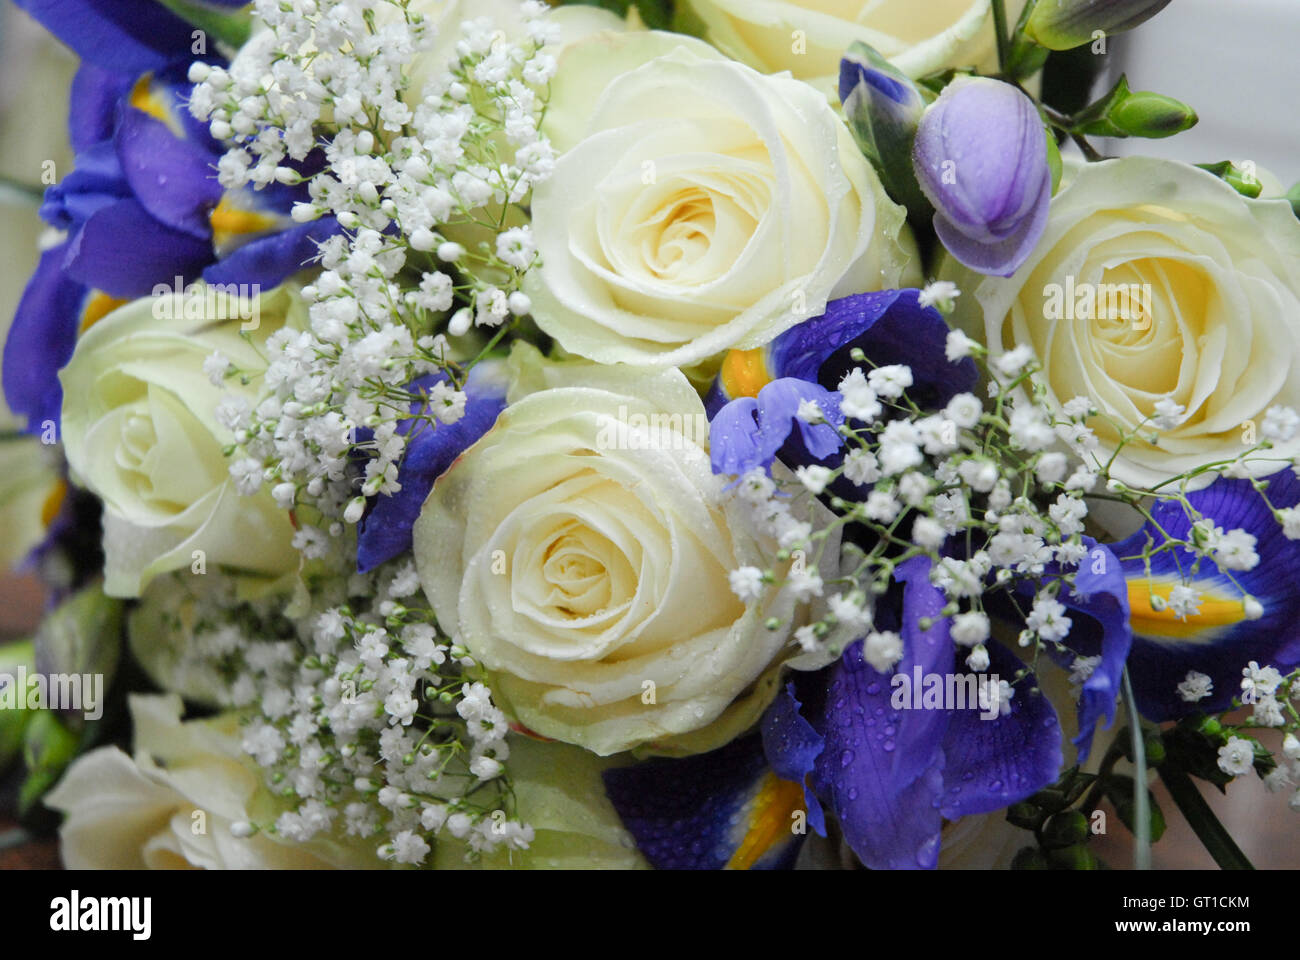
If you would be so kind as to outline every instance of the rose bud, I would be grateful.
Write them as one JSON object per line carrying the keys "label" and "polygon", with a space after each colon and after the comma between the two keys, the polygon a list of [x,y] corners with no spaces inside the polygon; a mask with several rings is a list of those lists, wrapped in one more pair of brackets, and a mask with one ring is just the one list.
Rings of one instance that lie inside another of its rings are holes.
{"label": "rose bud", "polygon": [[960,78],[949,85],[922,118],[913,149],[913,161],[919,184],[936,211],[933,222],[937,236],[960,263],[986,275],[1011,276],[1028,257],[1045,229],[1052,190],[1052,177],[1048,159],[1047,136],[1034,103],[1014,86],[989,78]]}

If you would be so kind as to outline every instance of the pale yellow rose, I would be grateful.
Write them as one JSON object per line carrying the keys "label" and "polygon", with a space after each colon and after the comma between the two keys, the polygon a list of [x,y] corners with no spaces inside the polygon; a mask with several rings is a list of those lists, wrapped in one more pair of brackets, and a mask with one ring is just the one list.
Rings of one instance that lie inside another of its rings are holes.
{"label": "pale yellow rose", "polygon": [[[753,722],[775,692],[774,673],[797,652],[790,639],[804,612],[787,587],[760,603],[743,604],[729,587],[729,572],[743,566],[769,567],[778,547],[754,528],[747,508],[723,490],[723,479],[711,473],[704,406],[684,375],[675,370],[654,373],[585,363],[545,364],[526,348],[516,352],[515,365],[531,367],[517,376],[508,407],[492,430],[465,452],[433,488],[414,527],[414,554],[422,583],[444,631],[455,637],[490,671],[492,690],[504,709],[531,731],[606,755],[646,745],[663,752],[705,751],[722,744]],[[838,556],[838,544],[830,543],[824,555]],[[775,616],[780,627],[767,629],[766,618]],[[684,735],[690,746],[672,743]]]}
{"label": "pale yellow rose", "polygon": [[[79,339],[71,361],[59,375],[63,385],[62,438],[74,479],[104,500],[105,592],[113,596],[135,596],[158,573],[185,568],[202,573],[212,564],[263,574],[279,575],[298,564],[289,515],[274,504],[265,488],[255,496],[241,496],[232,480],[223,448],[234,439],[216,418],[217,405],[230,393],[253,405],[257,402],[268,336],[283,325],[302,325],[307,310],[295,288],[287,285],[260,297],[249,311],[234,298],[173,295],[140,299],[105,316]],[[204,360],[218,352],[247,375],[247,384],[238,375],[215,387],[203,370]],[[258,316],[258,327],[241,336],[241,327],[252,327],[252,313]]]}
{"label": "pale yellow rose", "polygon": [[568,351],[602,362],[661,366],[694,364],[729,349],[758,347],[799,322],[821,314],[828,299],[916,282],[915,249],[902,208],[890,201],[842,121],[815,90],[788,77],[766,77],[692,38],[660,32],[602,33],[567,47],[560,58],[544,130],[560,154],[553,177],[536,187],[532,208],[534,236],[543,262],[525,282],[537,324]]}
{"label": "pale yellow rose", "polygon": [[[841,58],[854,42],[866,42],[914,79],[951,68],[974,67],[984,72],[996,71],[997,57],[991,0],[685,0],[704,25],[704,37],[729,56],[769,74],[786,70],[828,92],[836,90]],[[1013,26],[1027,0],[1007,0],[1009,24]]]}
{"label": "pale yellow rose", "polygon": [[[423,15],[433,26],[437,36],[431,48],[420,53],[410,65],[408,102],[420,103],[426,83],[439,77],[457,58],[456,48],[462,37],[462,23],[480,18],[490,21],[502,40],[517,42],[525,39],[523,28],[522,0],[412,0],[406,8],[409,13]],[[546,51],[554,56],[567,44],[598,31],[624,29],[630,24],[610,11],[587,5],[574,5],[550,10],[546,21],[555,32],[555,37]],[[400,8],[387,4],[380,4],[376,11],[378,23],[401,16]]]}
{"label": "pale yellow rose", "polygon": [[[1300,222],[1285,200],[1248,200],[1214,175],[1174,161],[1135,157],[1084,165],[1069,172],[1065,186],[1054,199],[1046,232],[1027,262],[1010,278],[976,277],[948,262],[941,273],[963,288],[955,319],[998,355],[1020,345],[1032,347],[1042,365],[1049,402],[1059,406],[1077,396],[1090,398],[1102,415],[1088,422],[1100,438],[1099,460],[1105,464],[1118,445],[1117,427],[1130,432],[1156,413],[1156,404],[1167,397],[1186,409],[1173,429],[1157,431],[1149,422],[1118,454],[1109,473],[1122,483],[1146,487],[1207,463],[1235,458],[1261,437],[1266,411],[1275,405],[1300,409]],[[1300,436],[1277,444],[1271,456],[1289,458],[1300,454]],[[1276,472],[1277,461],[1254,464],[1257,474]]]}
{"label": "pale yellow rose", "polygon": [[135,744],[134,759],[116,747],[101,748],[77,759],[43,802],[66,815],[60,831],[62,859],[68,869],[313,869],[380,866],[369,844],[353,846],[325,839],[305,844],[279,841],[261,831],[249,837],[233,834],[231,826],[265,818],[276,802],[261,784],[261,773],[241,749],[238,717],[228,713],[209,720],[181,722],[182,705],[179,696],[135,696],[130,698]]}
{"label": "pale yellow rose", "polygon": [[61,505],[66,488],[61,479],[50,447],[43,445],[38,437],[13,434],[0,437],[0,530],[5,531],[0,547],[0,572],[16,567],[44,537],[49,523]]}

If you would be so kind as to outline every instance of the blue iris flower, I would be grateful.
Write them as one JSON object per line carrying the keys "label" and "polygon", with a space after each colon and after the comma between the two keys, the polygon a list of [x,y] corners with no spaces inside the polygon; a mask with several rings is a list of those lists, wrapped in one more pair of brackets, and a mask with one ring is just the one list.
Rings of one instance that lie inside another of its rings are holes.
{"label": "blue iris flower", "polygon": [[[836,467],[842,442],[836,428],[844,422],[835,388],[854,367],[863,366],[850,357],[855,348],[862,349],[871,367],[902,363],[912,368],[914,383],[908,394],[922,407],[943,407],[953,396],[972,389],[978,377],[973,361],[948,362],[944,346],[949,329],[940,312],[919,304],[919,290],[907,289],[865,293],[830,302],[824,315],[793,327],[761,349],[729,352],[705,402],[711,417],[710,441],[715,473],[740,474],[754,468],[768,469],[775,458],[793,466],[817,463]],[[803,400],[819,405],[827,423],[814,425],[797,417]]]}
{"label": "blue iris flower", "polygon": [[[499,362],[488,360],[477,364],[470,372],[464,388],[468,397],[463,416],[456,423],[432,425],[421,416],[426,402],[422,399],[411,404],[411,417],[399,424],[398,431],[409,438],[399,469],[398,478],[401,489],[390,496],[379,496],[359,525],[358,544],[358,571],[364,573],[391,559],[411,552],[413,526],[434,483],[466,449],[492,428],[506,404],[506,377]],[[407,390],[423,398],[436,383],[447,381],[445,373],[424,377],[408,385]],[[359,439],[366,439],[359,430]]]}
{"label": "blue iris flower", "polygon": [[[274,287],[316,257],[321,242],[341,229],[333,218],[298,225],[288,216],[295,202],[306,197],[306,187],[274,185],[262,191],[224,191],[216,180],[216,166],[224,150],[186,108],[191,87],[186,78],[189,63],[197,58],[219,63],[215,56],[194,57],[192,26],[151,0],[20,0],[20,4],[84,59],[70,91],[69,136],[76,153],[75,170],[48,189],[40,213],[45,220],[64,233],[65,240],[44,253],[20,301],[4,351],[3,386],[9,407],[26,416],[29,433],[59,420],[61,391],[56,374],[70,357],[80,331],[124,301],[201,278],[211,283]],[[321,162],[316,156],[302,166],[305,175]],[[243,4],[210,0],[213,5],[234,8]]]}
{"label": "blue iris flower", "polygon": [[[1167,539],[1190,540],[1193,521],[1178,503],[1161,502],[1151,510],[1154,522],[1110,548],[1119,562],[1130,613],[1132,645],[1128,666],[1140,712],[1154,721],[1173,720],[1199,711],[1214,712],[1230,708],[1233,696],[1241,696],[1242,669],[1252,660],[1288,672],[1300,664],[1300,593],[1295,588],[1295,571],[1300,568],[1300,541],[1288,539],[1272,512],[1300,504],[1300,478],[1289,468],[1268,478],[1262,496],[1249,480],[1218,478],[1211,486],[1186,496],[1198,516],[1224,531],[1243,530],[1254,537],[1259,562],[1249,570],[1228,570],[1209,558],[1193,569],[1193,556],[1182,547],[1152,556],[1149,574],[1141,555],[1148,542],[1157,547]],[[1200,595],[1197,611],[1183,618],[1151,598],[1168,599],[1171,589],[1185,579]],[[1213,685],[1210,696],[1195,702],[1185,701],[1176,689],[1190,670],[1209,676]],[[1252,611],[1247,595],[1258,605]]]}
{"label": "blue iris flower", "polygon": [[[881,673],[863,659],[860,641],[851,645],[836,664],[788,683],[764,715],[757,732],[710,753],[683,759],[657,759],[605,772],[607,794],[646,858],[659,869],[780,868],[792,866],[805,833],[792,829],[800,820],[824,837],[826,809],[833,812],[850,847],[864,864],[874,869],[916,869],[937,867],[945,821],[998,810],[1028,797],[1056,780],[1061,766],[1061,729],[1054,710],[1028,671],[1017,681],[1006,711],[982,709],[989,701],[949,702],[937,709],[916,709],[899,678],[955,676],[956,652],[947,621],[940,614],[947,600],[929,581],[930,560],[916,557],[900,565],[897,576],[902,591],[878,611],[878,621],[895,615],[906,649],[902,660],[890,673]],[[1011,652],[992,644],[990,672],[1011,679],[1026,668]]]}

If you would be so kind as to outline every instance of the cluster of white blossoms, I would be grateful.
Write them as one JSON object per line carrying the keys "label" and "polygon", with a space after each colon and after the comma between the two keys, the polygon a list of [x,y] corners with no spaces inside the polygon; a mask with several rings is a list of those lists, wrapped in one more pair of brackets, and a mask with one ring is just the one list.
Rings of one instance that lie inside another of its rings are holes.
{"label": "cluster of white blossoms", "polygon": [[[327,830],[375,840],[379,857],[410,865],[425,862],[437,837],[463,842],[470,856],[499,847],[526,849],[533,830],[514,819],[505,768],[507,724],[468,653],[439,636],[411,564],[388,563],[372,576],[344,574],[356,552],[347,527],[361,519],[369,498],[395,493],[408,434],[456,422],[465,414],[467,375],[532,307],[520,285],[538,257],[521,205],[554,167],[554,151],[538,130],[555,61],[543,48],[554,38],[544,2],[523,2],[520,21],[503,25],[482,17],[455,24],[458,37],[440,37],[412,0],[257,0],[253,11],[262,24],[226,69],[195,63],[190,108],[228,148],[217,173],[226,190],[306,185],[308,197],[291,211],[300,225],[322,220],[318,273],[302,293],[309,306],[307,329],[288,325],[269,336],[262,396],[255,405],[229,394],[217,416],[235,435],[230,471],[243,494],[267,485],[279,506],[295,512],[295,545],[307,560],[308,610],[291,613],[298,626],[274,643],[237,641],[209,666],[230,679],[230,704],[256,709],[243,743],[288,807],[273,823],[242,826],[305,842]],[[213,364],[214,377],[239,374]],[[319,563],[334,573],[312,576]]]}
{"label": "cluster of white blossoms", "polygon": [[[1258,565],[1255,536],[1244,530],[1224,530],[1200,516],[1187,498],[1188,487],[1209,470],[1245,477],[1244,465],[1271,458],[1272,441],[1295,427],[1287,410],[1270,411],[1268,434],[1232,462],[1213,464],[1172,479],[1157,490],[1140,490],[1112,481],[1095,432],[1086,424],[1099,413],[1087,398],[1074,398],[1058,409],[1049,403],[1032,350],[1021,347],[990,360],[985,347],[954,329],[945,344],[948,361],[974,358],[987,384],[988,403],[971,393],[955,395],[941,411],[924,411],[908,396],[915,377],[907,365],[873,366],[859,349],[851,352],[855,366],[838,385],[846,446],[840,466],[800,466],[793,482],[753,471],[742,478],[737,490],[779,537],[782,549],[769,570],[748,567],[732,572],[732,587],[742,599],[755,600],[767,589],[792,583],[804,595],[829,594],[826,617],[797,631],[796,640],[807,650],[863,638],[863,657],[880,672],[888,671],[903,657],[903,642],[896,632],[873,628],[873,598],[889,591],[899,564],[918,556],[931,559],[930,580],[948,599],[942,615],[951,619],[951,634],[973,672],[988,669],[991,624],[983,602],[995,589],[1025,624],[1018,641],[1035,655],[1048,648],[1073,662],[1073,683],[1084,683],[1100,659],[1075,657],[1064,644],[1073,624],[1060,598],[1084,564],[1100,575],[1111,556],[1086,542],[1090,498],[1124,503],[1154,525],[1151,508],[1158,500],[1180,504],[1192,525],[1188,538],[1146,543],[1141,557],[1147,566],[1158,553],[1177,550],[1190,571],[1208,557],[1229,577]],[[867,533],[846,546],[840,577],[834,582],[815,580],[815,564],[795,564],[788,579],[774,571],[793,556],[822,549],[831,531],[851,525]],[[790,506],[799,496],[822,496],[836,516],[833,524],[818,530],[793,521]],[[1149,601],[1156,611],[1170,606],[1183,618],[1197,614],[1201,596],[1190,579],[1175,586],[1167,599],[1152,589]],[[949,284],[924,296],[946,313],[959,292]],[[798,416],[809,424],[826,423],[825,413],[816,402],[803,401]],[[1241,589],[1247,617],[1262,616],[1261,604]],[[1285,530],[1286,511],[1273,511]],[[1264,482],[1254,483],[1267,502]]]}
{"label": "cluster of white blossoms", "polygon": [[[233,397],[220,411],[222,422],[235,433],[238,451],[230,468],[242,493],[253,493],[265,482],[281,507],[313,506],[322,527],[301,522],[296,544],[309,559],[322,556],[347,523],[359,521],[368,498],[396,492],[407,433],[397,423],[407,417],[431,430],[464,416],[466,374],[532,306],[520,285],[538,255],[519,206],[554,167],[554,153],[538,128],[555,62],[543,49],[552,33],[542,2],[523,3],[521,24],[469,19],[454,43],[441,37],[408,0],[258,0],[254,12],[264,24],[226,69],[196,63],[190,109],[230,146],[219,165],[219,180],[228,189],[307,182],[310,198],[294,206],[293,219],[303,224],[330,216],[340,228],[320,245],[320,273],[303,292],[309,304],[309,329],[282,328],[270,337],[263,398],[254,406]],[[407,389],[414,380],[432,374],[444,375],[428,390]],[[429,77],[419,91],[412,87],[416,75]]]}
{"label": "cluster of white blossoms", "polygon": [[383,573],[347,575],[341,567],[326,575],[319,564],[306,576],[310,599],[288,619],[271,603],[234,603],[230,581],[203,577],[221,586],[196,592],[179,575],[160,589],[184,598],[180,609],[156,606],[173,631],[191,635],[183,661],[155,655],[150,667],[190,695],[242,710],[244,751],[265,770],[266,782],[284,808],[272,822],[239,825],[242,836],[261,830],[293,841],[308,842],[324,833],[373,841],[377,857],[405,864],[423,864],[440,836],[458,841],[470,857],[502,847],[526,850],[534,833],[511,814],[509,782],[503,777],[508,725],[467,652],[439,636],[422,601],[414,564],[408,561]]}
{"label": "cluster of white blossoms", "polygon": [[[1219,720],[1227,740],[1218,752],[1218,768],[1233,778],[1255,771],[1257,762],[1263,760],[1271,769],[1262,777],[1269,792],[1291,791],[1288,806],[1300,814],[1300,714],[1295,701],[1300,701],[1300,669],[1284,675],[1276,668],[1251,661],[1242,669],[1241,694]],[[1196,671],[1190,671],[1177,689],[1184,699],[1191,702],[1202,699],[1212,691],[1211,679]],[[1282,734],[1280,750],[1274,752],[1245,731],[1260,728],[1275,730]],[[1239,706],[1253,707],[1250,718],[1232,724],[1226,716]]]}

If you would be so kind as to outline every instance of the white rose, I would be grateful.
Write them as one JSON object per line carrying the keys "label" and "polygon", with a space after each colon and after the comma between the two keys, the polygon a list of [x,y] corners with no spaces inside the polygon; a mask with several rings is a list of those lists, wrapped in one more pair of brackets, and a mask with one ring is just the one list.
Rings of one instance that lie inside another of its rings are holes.
{"label": "white rose", "polygon": [[[991,0],[745,0],[687,0],[704,25],[704,36],[724,53],[761,71],[773,73],[785,70],[830,92],[836,90],[841,58],[853,42],[866,42],[914,79],[950,68],[975,66],[985,73],[996,69],[997,57]],[[1014,24],[1027,0],[1008,0],[1008,23]]]}
{"label": "white rose", "polygon": [[[729,572],[742,566],[770,567],[778,547],[754,530],[748,511],[710,470],[705,409],[684,375],[675,370],[653,373],[582,363],[544,365],[522,349],[512,359],[519,372],[509,405],[493,429],[463,454],[434,487],[414,527],[414,552],[421,581],[442,626],[491,672],[494,695],[526,727],[544,736],[574,743],[604,756],[644,744],[663,752],[699,751],[720,745],[753,721],[772,696],[781,662],[794,656],[790,638],[802,612],[784,588],[764,605],[742,603],[729,587]],[[706,729],[683,744],[664,741]],[[766,629],[766,618],[777,617],[780,628]],[[837,556],[838,545],[828,544],[824,556]]]}
{"label": "white rose", "polygon": [[267,817],[275,801],[260,784],[260,774],[241,750],[238,716],[228,713],[209,720],[181,722],[182,705],[179,696],[134,696],[130,698],[136,752],[134,760],[116,747],[100,748],[76,760],[43,802],[66,815],[60,831],[62,859],[68,869],[315,869],[374,865],[373,848],[356,847],[323,841],[307,844],[280,842],[261,832],[245,838],[232,834],[232,825]]}
{"label": "white rose", "polygon": [[[522,8],[522,0],[413,0],[406,7],[406,13],[423,15],[434,27],[436,37],[432,46],[418,55],[411,64],[408,100],[413,106],[423,100],[423,90],[429,81],[436,79],[458,59],[456,48],[463,36],[462,23],[475,20],[488,20],[503,41],[518,42],[524,39]],[[556,33],[547,50],[552,56],[569,43],[598,31],[624,29],[628,24],[610,11],[590,6],[576,5],[551,10],[546,15],[546,21]],[[402,9],[383,2],[376,9],[377,22],[394,21],[403,17]]]}
{"label": "white rose", "polygon": [[560,59],[544,130],[561,154],[553,177],[536,188],[532,207],[533,229],[543,265],[529,274],[527,288],[538,324],[568,351],[606,363],[677,365],[693,364],[729,349],[759,347],[793,325],[822,313],[828,299],[917,281],[903,209],[890,201],[842,121],[813,89],[788,77],[765,77],[691,38],[658,32],[603,33],[567,47]]}
{"label": "white rose", "polygon": [[[1117,447],[1116,425],[1131,433],[1167,397],[1186,409],[1174,429],[1159,431],[1149,423],[1118,454],[1110,474],[1125,484],[1146,487],[1210,462],[1237,457],[1256,441],[1268,408],[1300,405],[1300,223],[1285,200],[1248,200],[1213,175],[1175,161],[1133,157],[1082,166],[1053,200],[1047,231],[1030,258],[1012,278],[975,278],[945,264],[944,272],[969,291],[959,301],[957,319],[987,342],[994,357],[1019,345],[1031,346],[1042,364],[1050,401],[1058,406],[1077,396],[1089,397],[1102,415],[1089,422],[1099,437],[1102,464]],[[1287,458],[1300,454],[1299,437],[1268,454]],[[1254,464],[1260,474],[1276,472],[1277,461]],[[1158,446],[1146,439],[1158,432]]]}
{"label": "white rose", "polygon": [[0,573],[18,566],[32,549],[44,539],[47,529],[63,502],[66,488],[48,452],[50,448],[44,446],[36,436],[0,435],[0,529],[4,530],[3,540],[0,544]]}
{"label": "white rose", "polygon": [[[217,407],[225,396],[241,397],[251,406],[257,402],[268,334],[285,324],[302,325],[306,309],[294,287],[285,286],[241,307],[236,299],[190,295],[146,298],[117,309],[85,332],[60,377],[63,386],[62,437],[73,477],[104,500],[105,592],[113,596],[136,596],[154,575],[171,570],[218,564],[260,574],[281,574],[297,565],[289,516],[275,505],[265,487],[255,496],[242,496],[235,487],[223,449],[234,438],[217,420]],[[247,385],[237,375],[224,382],[228,392],[210,382],[202,365],[216,351],[249,376]],[[260,326],[241,337],[242,313],[258,315]]]}

